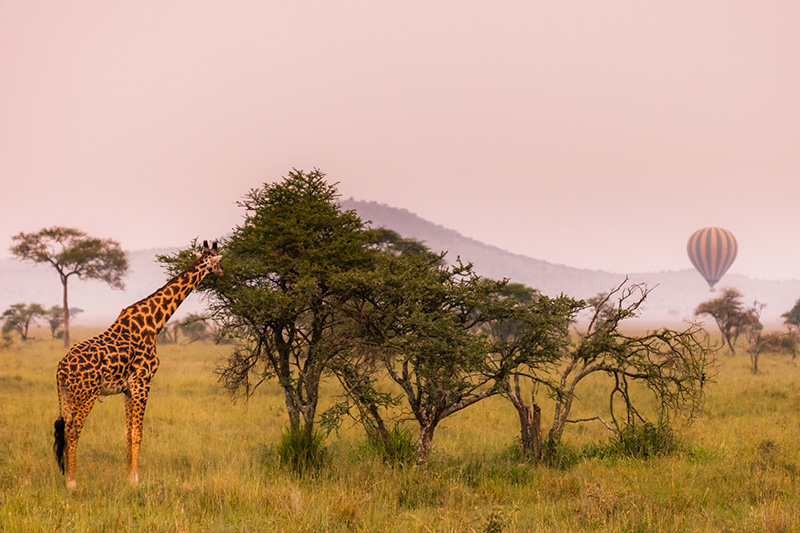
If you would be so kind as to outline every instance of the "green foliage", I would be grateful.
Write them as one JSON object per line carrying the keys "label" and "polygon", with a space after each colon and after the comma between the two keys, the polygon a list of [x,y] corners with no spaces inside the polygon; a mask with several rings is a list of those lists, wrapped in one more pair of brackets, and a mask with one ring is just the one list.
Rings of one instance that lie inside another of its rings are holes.
{"label": "green foliage", "polygon": [[566,470],[571,468],[578,464],[581,459],[581,454],[580,450],[566,446],[561,440],[545,438],[542,452],[542,459],[541,463],[546,466],[558,470]]}
{"label": "green foliage", "polygon": [[[63,331],[58,329],[63,326],[64,314],[63,307],[56,305],[47,310],[46,315],[46,320],[50,329],[52,338],[61,338],[63,335]],[[70,318],[73,318],[84,311],[82,309],[75,307],[70,307],[69,314]]]}
{"label": "green foliage", "polygon": [[415,458],[417,450],[417,440],[415,437],[414,432],[399,425],[395,425],[388,435],[387,441],[377,438],[371,439],[369,446],[374,449],[383,460],[391,464],[409,464],[413,462]]}
{"label": "green foliage", "polygon": [[14,244],[10,250],[13,255],[21,259],[41,263],[48,263],[56,269],[64,284],[69,276],[74,275],[82,279],[93,279],[105,282],[114,289],[124,289],[122,277],[128,270],[128,261],[118,242],[108,239],[91,238],[84,232],[73,228],[59,227],[44,228],[37,233],[20,233],[13,237]]}
{"label": "green foliage", "polygon": [[299,474],[304,474],[316,471],[323,466],[328,456],[328,451],[324,444],[324,436],[318,432],[313,432],[310,439],[306,437],[305,432],[301,429],[294,429],[286,427],[276,448],[276,452],[281,464],[286,465]]}
{"label": "green foliage", "polygon": [[743,296],[741,292],[734,288],[724,288],[720,296],[701,303],[695,310],[695,316],[708,315],[714,319],[730,351],[731,356],[735,354],[735,345],[738,337],[754,324],[752,313],[746,309],[742,300]]}
{"label": "green foliage", "polygon": [[211,340],[212,335],[205,316],[194,313],[190,313],[176,325],[177,327],[186,338],[188,343]]}
{"label": "green foliage", "polygon": [[30,304],[20,303],[12,305],[1,314],[0,317],[4,322],[2,332],[5,335],[15,332],[19,334],[22,341],[28,340],[29,329],[31,325],[35,325],[40,318],[46,317],[47,312],[42,305],[34,303]]}
{"label": "green foliage", "polygon": [[617,436],[610,437],[606,444],[590,445],[585,452],[588,457],[617,458],[629,457],[641,459],[648,459],[673,453],[680,449],[680,444],[671,428],[665,425],[660,425],[647,422],[625,426]]}
{"label": "green foliage", "polygon": [[796,328],[800,328],[800,298],[795,303],[792,309],[781,315],[786,325]]}
{"label": "green foliage", "polygon": [[[452,265],[414,240],[406,239],[389,229],[368,229],[354,212],[343,212],[336,202],[337,191],[317,169],[310,173],[294,170],[281,181],[251,190],[240,204],[246,211],[244,223],[234,229],[222,250],[224,276],[200,287],[210,298],[212,314],[223,336],[239,340],[226,362],[219,369],[220,380],[230,393],[249,396],[262,384],[274,379],[282,387],[290,427],[311,440],[323,379],[333,374],[343,387],[345,399],[331,406],[321,418],[328,431],[337,427],[344,416],[355,416],[371,440],[379,440],[390,455],[395,453],[389,429],[410,413],[419,425],[416,458],[421,464],[429,458],[435,431],[441,421],[496,394],[504,394],[519,412],[524,452],[533,457],[541,456],[541,412],[534,394],[540,386],[557,397],[550,440],[560,440],[574,400],[578,383],[589,374],[602,373],[612,378],[609,396],[612,423],[617,427],[646,419],[630,391],[632,383],[644,383],[656,399],[659,424],[685,408],[690,415],[699,409],[708,362],[698,326],[679,332],[666,329],[628,337],[618,329],[621,321],[634,317],[649,291],[643,286],[625,284],[586,303],[564,296],[550,298],[522,285],[482,278],[458,258]],[[570,341],[570,328],[582,308],[593,312],[589,328]],[[192,250],[161,259],[173,270],[182,267]],[[389,377],[393,391],[382,389],[376,375]],[[532,392],[530,406],[521,395],[525,387]],[[398,396],[406,402],[402,413],[397,407]],[[622,292],[618,305],[610,300]]]}
{"label": "green foliage", "polygon": [[[341,318],[343,301],[347,301],[351,288],[341,280],[355,271],[369,268],[374,251],[368,248],[370,235],[354,211],[342,211],[336,201],[338,196],[335,186],[327,183],[324,174],[317,170],[308,173],[294,169],[282,181],[251,190],[240,204],[245,211],[244,223],[236,227],[221,251],[224,276],[199,286],[199,290],[209,296],[212,317],[221,327],[220,336],[240,341],[228,359],[219,369],[220,380],[232,395],[242,394],[249,397],[262,382],[275,378],[283,389],[290,426],[296,430],[303,424],[306,438],[311,438],[322,377],[335,358],[344,356],[345,345],[331,341]],[[192,253],[187,249],[174,256],[159,258],[173,270],[179,269]]]}
{"label": "green foliage", "polygon": [[475,328],[486,319],[483,310],[489,295],[497,292],[505,283],[485,280],[475,275],[470,265],[457,264],[449,267],[441,264],[441,256],[428,253],[383,254],[376,259],[373,270],[350,280],[362,298],[349,307],[348,337],[363,345],[362,350],[377,354],[389,376],[402,390],[409,409],[420,426],[417,457],[421,463],[427,459],[435,429],[441,420],[497,392],[488,356],[490,344],[486,335]]}
{"label": "green foliage", "polygon": [[[696,323],[680,331],[664,328],[639,334],[626,333],[621,327],[622,321],[635,317],[650,291],[642,284],[628,284],[627,280],[610,292],[589,300],[589,322],[585,329],[578,332],[565,354],[559,369],[560,376],[554,387],[556,400],[554,421],[549,433],[549,439],[556,442],[560,439],[568,422],[583,422],[601,419],[596,415],[573,420],[569,418],[579,385],[588,377],[594,375],[606,376],[610,423],[602,422],[619,435],[626,426],[653,423],[666,426],[678,418],[688,422],[702,411],[705,385],[712,381],[714,364],[713,352],[709,347],[707,333]],[[648,396],[654,407],[645,412]]]}
{"label": "green foliage", "polygon": [[[129,264],[125,253],[115,240],[94,238],[77,229],[62,227],[49,227],[34,233],[20,233],[12,237],[14,244],[9,251],[19,259],[50,264],[58,272],[63,288],[63,309],[70,309],[68,303],[68,279],[75,275],[80,279],[90,279],[104,282],[114,289],[124,290],[122,278],[127,272]],[[64,313],[64,346],[69,347],[69,323],[70,313]]]}

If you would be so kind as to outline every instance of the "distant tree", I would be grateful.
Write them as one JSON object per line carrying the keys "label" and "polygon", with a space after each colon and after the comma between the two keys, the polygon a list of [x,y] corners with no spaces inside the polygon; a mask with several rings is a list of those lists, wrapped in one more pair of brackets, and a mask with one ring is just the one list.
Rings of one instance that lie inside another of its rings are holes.
{"label": "distant tree", "polygon": [[[54,339],[63,335],[63,332],[59,329],[64,323],[64,314],[63,307],[56,305],[47,310],[46,319],[50,328],[52,337]],[[78,314],[83,312],[83,310],[76,307],[72,307],[69,312],[70,318],[74,318]]]}
{"label": "distant tree", "polygon": [[176,322],[168,322],[157,335],[157,344],[175,344],[178,342],[179,334],[179,324]]}
{"label": "distant tree", "polygon": [[796,348],[798,341],[800,338],[800,298],[795,303],[792,309],[781,315],[784,320],[784,324],[787,328],[790,347],[793,355],[793,360],[796,356]]}
{"label": "distant tree", "polygon": [[782,353],[790,353],[795,360],[797,353],[797,340],[794,332],[790,331],[784,333],[778,332],[771,332],[761,333],[760,342],[762,352]]}
{"label": "distant tree", "polygon": [[190,313],[185,318],[178,322],[177,326],[180,331],[187,339],[187,343],[190,343],[209,340],[213,337],[207,321],[208,317],[195,313]]}
{"label": "distant tree", "polygon": [[3,332],[5,335],[15,330],[20,336],[22,341],[28,340],[29,327],[37,322],[39,318],[45,317],[47,313],[43,306],[35,303],[31,304],[18,303],[11,306],[3,312],[2,317],[4,319]]}
{"label": "distant tree", "polygon": [[744,307],[742,300],[743,296],[741,292],[734,288],[725,288],[720,296],[699,304],[695,310],[695,316],[706,314],[710,315],[715,321],[723,337],[723,342],[727,344],[731,355],[735,354],[735,345],[738,338],[750,320]]}
{"label": "distant tree", "polygon": [[784,324],[788,327],[796,329],[800,329],[800,298],[795,303],[792,309],[781,315],[784,320]]}
{"label": "distant tree", "polygon": [[741,321],[740,328],[746,337],[748,342],[748,352],[751,359],[752,369],[754,373],[758,372],[758,362],[760,354],[764,348],[764,341],[762,333],[764,328],[760,320],[761,313],[766,305],[755,300],[752,306],[744,311]]}
{"label": "distant tree", "polygon": [[13,255],[23,260],[50,264],[58,273],[63,287],[64,333],[64,347],[70,347],[69,330],[68,279],[74,275],[81,279],[93,279],[105,282],[113,289],[124,289],[122,279],[128,268],[128,261],[124,252],[116,241],[90,237],[78,229],[62,227],[52,227],[43,229],[35,233],[20,233],[12,238],[15,244],[9,249]]}

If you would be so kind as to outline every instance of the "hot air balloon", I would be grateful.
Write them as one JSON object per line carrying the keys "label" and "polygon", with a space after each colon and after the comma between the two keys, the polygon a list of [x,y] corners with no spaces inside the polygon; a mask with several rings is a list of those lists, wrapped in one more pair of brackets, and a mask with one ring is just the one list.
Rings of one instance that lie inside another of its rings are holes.
{"label": "hot air balloon", "polygon": [[738,247],[737,242],[732,233],[724,229],[715,227],[708,227],[699,230],[692,234],[688,241],[687,250],[690,260],[709,285],[711,291],[715,291],[714,286],[722,277],[730,267],[736,258]]}

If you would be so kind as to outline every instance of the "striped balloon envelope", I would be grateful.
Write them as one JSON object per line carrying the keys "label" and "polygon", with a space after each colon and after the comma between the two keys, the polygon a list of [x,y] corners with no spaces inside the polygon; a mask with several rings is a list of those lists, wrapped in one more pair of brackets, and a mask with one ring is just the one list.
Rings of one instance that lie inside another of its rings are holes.
{"label": "striped balloon envelope", "polygon": [[709,285],[713,292],[714,286],[728,270],[737,256],[738,248],[737,242],[732,233],[724,229],[715,227],[707,227],[694,232],[688,241],[687,250],[690,260]]}

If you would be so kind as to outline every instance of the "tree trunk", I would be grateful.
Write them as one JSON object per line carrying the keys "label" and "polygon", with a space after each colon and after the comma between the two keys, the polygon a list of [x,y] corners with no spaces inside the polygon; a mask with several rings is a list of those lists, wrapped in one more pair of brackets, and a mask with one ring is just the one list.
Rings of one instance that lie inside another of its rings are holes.
{"label": "tree trunk", "polygon": [[436,426],[436,422],[430,421],[420,425],[420,433],[418,441],[418,446],[416,458],[416,463],[422,465],[427,464],[432,447],[432,442]]}
{"label": "tree trunk", "polygon": [[[534,404],[530,407],[524,405],[525,415],[525,426],[522,426],[522,431],[521,435],[523,444],[523,451],[526,457],[532,458],[537,461],[541,459],[542,455],[541,411],[539,404]],[[520,412],[520,418],[524,414]]]}
{"label": "tree trunk", "polygon": [[64,342],[64,347],[69,349],[70,345],[69,325],[70,317],[68,302],[67,278],[62,276],[63,294],[64,322],[64,332],[63,336]]}
{"label": "tree trunk", "polygon": [[292,431],[296,431],[300,429],[300,409],[296,400],[296,394],[290,388],[284,387],[285,403],[289,420],[289,426]]}
{"label": "tree trunk", "polygon": [[302,407],[302,413],[304,421],[304,436],[306,444],[312,442],[314,423],[319,394],[319,387],[320,377],[313,368],[306,377],[304,386],[305,392],[305,403]]}
{"label": "tree trunk", "polygon": [[315,408],[308,404],[303,410],[304,434],[304,439],[306,444],[312,443],[314,423],[315,413]]}
{"label": "tree trunk", "polygon": [[535,386],[531,393],[532,402],[531,406],[526,405],[522,399],[519,381],[515,379],[515,389],[511,388],[510,383],[506,382],[505,386],[508,396],[518,413],[520,424],[520,438],[524,457],[532,458],[538,461],[541,459],[542,449],[541,418],[541,410],[535,400]]}
{"label": "tree trunk", "polygon": [[555,407],[553,426],[551,428],[549,432],[549,439],[554,442],[560,442],[571,407],[572,397],[568,397],[564,402],[558,401]]}

